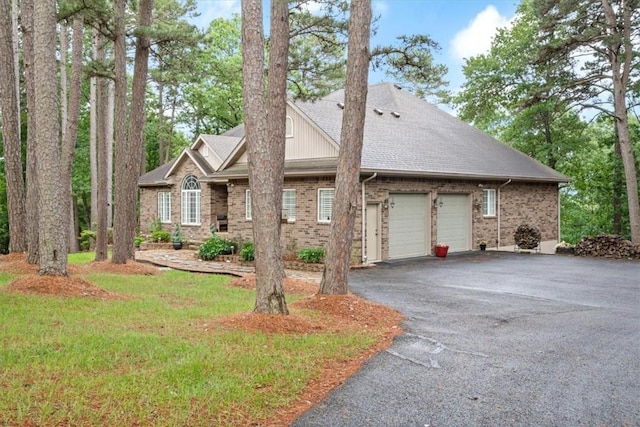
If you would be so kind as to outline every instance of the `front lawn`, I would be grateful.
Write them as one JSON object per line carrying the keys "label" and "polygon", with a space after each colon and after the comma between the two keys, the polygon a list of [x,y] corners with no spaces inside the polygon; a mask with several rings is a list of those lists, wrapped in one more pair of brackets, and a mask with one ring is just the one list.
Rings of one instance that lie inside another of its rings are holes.
{"label": "front lawn", "polygon": [[[285,424],[280,414],[297,405],[308,385],[325,375],[324,368],[362,358],[374,345],[391,336],[391,330],[400,318],[390,311],[384,312],[384,322],[377,325],[369,319],[366,327],[340,320],[314,309],[312,304],[302,303],[308,295],[287,295],[292,313],[287,322],[309,323],[305,329],[284,328],[280,331],[259,324],[278,323],[281,319],[265,316],[248,315],[254,304],[254,291],[228,286],[231,277],[172,271],[164,271],[154,276],[99,273],[89,268],[78,276],[118,297],[107,299],[24,294],[7,291],[7,285],[18,275],[0,272],[0,425],[76,426],[97,425],[211,426],[216,425]],[[249,322],[253,327],[242,327]]]}

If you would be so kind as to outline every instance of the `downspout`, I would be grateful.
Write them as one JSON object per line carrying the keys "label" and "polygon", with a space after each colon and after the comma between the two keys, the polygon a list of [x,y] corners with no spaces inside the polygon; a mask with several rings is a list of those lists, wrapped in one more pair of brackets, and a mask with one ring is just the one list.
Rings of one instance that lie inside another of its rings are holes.
{"label": "downspout", "polygon": [[501,232],[501,188],[511,183],[512,179],[509,179],[509,180],[499,186],[497,192],[497,244],[497,248],[495,249],[500,250]]}
{"label": "downspout", "polygon": [[361,192],[362,190],[362,209],[361,218],[362,222],[361,235],[361,253],[362,263],[366,263],[367,257],[365,245],[365,237],[366,215],[366,204],[365,187],[365,183],[377,177],[377,171],[372,176],[362,181]]}

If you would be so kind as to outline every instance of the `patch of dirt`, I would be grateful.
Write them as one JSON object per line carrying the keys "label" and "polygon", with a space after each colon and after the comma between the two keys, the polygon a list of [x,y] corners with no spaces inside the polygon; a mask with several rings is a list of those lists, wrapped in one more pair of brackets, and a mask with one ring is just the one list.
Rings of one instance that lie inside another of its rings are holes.
{"label": "patch of dirt", "polygon": [[65,276],[44,276],[33,274],[28,274],[15,279],[5,287],[5,291],[24,294],[47,295],[61,297],[80,297],[104,300],[118,300],[129,299],[127,297],[107,291],[81,278]]}
{"label": "patch of dirt", "polygon": [[[286,277],[284,283],[284,287],[285,295],[290,294],[300,294],[311,295],[318,292],[319,288],[319,284],[312,280],[307,280],[298,278]],[[242,277],[236,278],[229,282],[228,286],[237,287],[250,290],[255,290],[256,286],[256,279],[255,274],[249,274]]]}
{"label": "patch of dirt", "polygon": [[156,267],[136,262],[130,262],[126,264],[114,264],[108,261],[93,262],[81,265],[67,265],[69,276],[43,276],[37,274],[38,265],[26,263],[26,254],[13,253],[6,255],[0,256],[0,270],[8,273],[21,275],[4,288],[5,291],[25,294],[46,295],[61,297],[80,297],[104,300],[118,300],[129,299],[129,297],[107,291],[83,279],[73,276],[94,272],[121,274],[129,274],[150,275],[159,274],[160,270]]}
{"label": "patch of dirt", "polygon": [[77,265],[70,265],[69,270],[74,274],[96,273],[95,272],[114,274],[137,275],[157,275],[161,272],[159,268],[148,264],[132,261],[125,264],[115,264],[110,261],[94,261],[87,264]]}

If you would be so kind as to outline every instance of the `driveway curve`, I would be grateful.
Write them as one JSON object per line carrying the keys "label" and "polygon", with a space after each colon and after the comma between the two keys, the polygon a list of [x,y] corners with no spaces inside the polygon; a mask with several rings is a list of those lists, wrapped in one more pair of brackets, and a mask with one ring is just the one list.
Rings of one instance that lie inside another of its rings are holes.
{"label": "driveway curve", "polygon": [[493,426],[640,426],[640,263],[632,261],[514,253],[482,252],[380,265],[373,269],[354,271],[350,277],[350,289],[360,296],[398,309],[405,317],[405,333],[396,338],[392,346],[369,360],[360,371],[296,421],[293,426]]}

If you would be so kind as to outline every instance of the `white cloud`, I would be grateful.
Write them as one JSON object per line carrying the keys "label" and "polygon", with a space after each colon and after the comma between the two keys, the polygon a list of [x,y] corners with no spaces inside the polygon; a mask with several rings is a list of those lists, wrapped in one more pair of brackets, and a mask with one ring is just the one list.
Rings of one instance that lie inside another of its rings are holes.
{"label": "white cloud", "polygon": [[488,52],[491,46],[491,42],[496,33],[498,28],[510,25],[511,19],[502,16],[493,5],[489,5],[470,22],[467,27],[463,29],[456,34],[451,42],[452,54],[456,59],[462,61],[467,58]]}
{"label": "white cloud", "polygon": [[235,13],[239,14],[241,12],[240,5],[240,0],[197,0],[197,10],[201,15],[192,22],[200,28],[206,28],[209,26],[210,22],[218,18],[223,18],[228,19]]}

